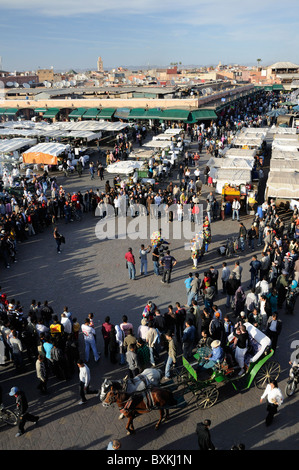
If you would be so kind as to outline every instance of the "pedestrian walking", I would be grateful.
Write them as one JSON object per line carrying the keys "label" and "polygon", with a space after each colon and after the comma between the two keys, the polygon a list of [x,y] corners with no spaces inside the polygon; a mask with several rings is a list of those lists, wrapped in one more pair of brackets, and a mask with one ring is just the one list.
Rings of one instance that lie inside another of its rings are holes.
{"label": "pedestrian walking", "polygon": [[92,350],[94,357],[95,362],[98,362],[100,358],[100,354],[97,350],[95,337],[96,333],[94,329],[90,325],[90,319],[86,317],[84,324],[81,325],[81,330],[83,334],[85,346],[85,359],[87,363],[89,360],[90,350]]}
{"label": "pedestrian walking", "polygon": [[167,380],[171,378],[171,368],[176,366],[177,356],[177,346],[175,340],[171,331],[167,331],[165,334],[166,341],[167,339],[168,347],[167,358],[165,362],[165,375],[163,379],[161,380]]}
{"label": "pedestrian walking", "polygon": [[96,390],[90,389],[90,383],[91,377],[89,368],[80,358],[77,363],[79,370],[79,391],[81,399],[79,403],[79,405],[81,405],[87,402],[86,395],[93,394],[97,394],[99,390]]}
{"label": "pedestrian walking", "polygon": [[56,242],[57,252],[57,253],[61,253],[61,243],[62,243],[64,239],[63,235],[62,235],[58,232],[58,228],[56,227],[55,226],[53,235]]}
{"label": "pedestrian walking", "polygon": [[177,262],[175,258],[170,254],[170,250],[167,250],[166,255],[161,259],[160,263],[163,268],[163,277],[161,281],[162,283],[166,283],[167,282],[169,284],[171,280],[171,275],[173,267],[175,266]]}
{"label": "pedestrian walking", "polygon": [[197,424],[196,431],[199,449],[202,450],[215,450],[215,446],[212,442],[210,432],[211,421],[208,419],[206,419],[202,422]]}
{"label": "pedestrian walking", "polygon": [[278,408],[283,402],[283,396],[281,391],[278,387],[278,385],[276,380],[272,380],[266,387],[266,388],[260,399],[260,403],[262,403],[264,398],[267,398],[267,411],[268,413],[266,417],[265,424],[268,426],[272,423],[274,416],[278,412]]}
{"label": "pedestrian walking", "polygon": [[267,323],[266,335],[271,339],[271,347],[274,351],[275,353],[277,346],[278,336],[280,335],[282,328],[282,322],[278,317],[277,312],[273,312],[271,316],[268,318]]}
{"label": "pedestrian walking", "polygon": [[10,389],[9,396],[14,396],[16,400],[16,412],[18,419],[17,426],[18,424],[18,433],[14,437],[19,437],[25,433],[25,425],[27,421],[34,422],[32,423],[37,424],[39,417],[31,414],[28,411],[28,403],[27,398],[24,392],[17,387],[15,386]]}

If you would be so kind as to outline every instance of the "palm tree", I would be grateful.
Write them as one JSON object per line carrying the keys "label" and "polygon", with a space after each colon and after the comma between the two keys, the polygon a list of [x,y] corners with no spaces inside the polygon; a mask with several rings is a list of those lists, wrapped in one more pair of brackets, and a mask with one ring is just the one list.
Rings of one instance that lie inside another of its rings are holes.
{"label": "palm tree", "polygon": [[258,67],[259,65],[262,60],[263,59],[259,58],[257,60]]}

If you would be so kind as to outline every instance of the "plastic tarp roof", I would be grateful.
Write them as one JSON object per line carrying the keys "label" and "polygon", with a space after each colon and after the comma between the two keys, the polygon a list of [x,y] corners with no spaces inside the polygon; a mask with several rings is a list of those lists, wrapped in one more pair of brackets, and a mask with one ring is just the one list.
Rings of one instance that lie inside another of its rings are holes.
{"label": "plastic tarp roof", "polygon": [[278,150],[287,152],[291,152],[295,151],[299,149],[299,140],[298,142],[294,141],[288,141],[290,140],[284,141],[281,140],[277,141],[274,140],[272,144],[272,150]]}
{"label": "plastic tarp roof", "polygon": [[215,169],[216,171],[216,175],[213,179],[215,178],[217,181],[221,181],[225,183],[230,183],[236,185],[245,184],[250,181],[251,181],[251,170],[239,169],[232,169],[218,168],[220,169]]}
{"label": "plastic tarp roof", "polygon": [[275,134],[273,137],[274,140],[277,141],[281,140],[284,141],[291,141],[291,142],[295,141],[299,142],[299,135],[297,134]]}
{"label": "plastic tarp roof", "polygon": [[207,164],[209,167],[213,167],[225,169],[243,169],[252,170],[254,163],[253,159],[238,158],[232,159],[234,158],[215,158],[211,157]]}
{"label": "plastic tarp roof", "polygon": [[107,166],[107,171],[108,173],[117,174],[123,174],[128,175],[134,172],[135,169],[140,169],[144,163],[136,161],[126,160],[127,161],[122,161],[114,163],[111,164]]}
{"label": "plastic tarp roof", "polygon": [[61,130],[78,131],[83,131],[81,130],[88,131],[86,130],[93,131],[118,131],[122,130],[127,127],[129,127],[127,123],[114,122],[98,121],[81,121],[77,122],[62,122],[56,123],[52,126]]}
{"label": "plastic tarp roof", "polygon": [[95,133],[91,131],[71,131],[70,133],[69,131],[68,137],[75,138],[80,138],[88,140],[86,141],[91,141],[96,139],[101,138],[101,133]]}
{"label": "plastic tarp roof", "polygon": [[256,131],[256,129],[251,129],[249,132],[249,129],[245,129],[247,130],[242,130],[237,136],[237,138],[247,138],[251,140],[258,140],[266,137],[267,133],[265,130],[263,130],[259,132]]}
{"label": "plastic tarp roof", "polygon": [[158,148],[165,148],[170,147],[170,143],[169,141],[161,140],[152,140],[154,139],[150,140],[150,141],[143,144],[143,147]]}
{"label": "plastic tarp roof", "polygon": [[3,153],[7,153],[15,151],[20,149],[26,146],[31,146],[36,144],[36,139],[15,138],[13,139],[0,140],[0,154]]}
{"label": "plastic tarp roof", "polygon": [[42,164],[57,165],[57,157],[69,149],[70,146],[54,142],[52,143],[42,143],[32,147],[22,154],[23,158],[23,163],[32,164]]}
{"label": "plastic tarp roof", "polygon": [[254,159],[255,156],[257,152],[256,149],[247,149],[227,148],[229,149],[225,149],[224,154],[226,158],[239,158]]}
{"label": "plastic tarp roof", "polygon": [[271,160],[281,159],[286,161],[289,160],[293,161],[295,160],[299,160],[299,151],[289,151],[273,150],[271,156]]}
{"label": "plastic tarp roof", "polygon": [[289,172],[290,171],[298,171],[299,173],[299,157],[298,160],[292,160],[272,159],[270,161],[270,172],[277,171]]}
{"label": "plastic tarp roof", "polygon": [[294,172],[286,171],[270,171],[268,176],[265,195],[268,197],[274,197],[286,199],[293,199],[298,197],[299,191],[299,172],[293,171]]}
{"label": "plastic tarp roof", "polygon": [[264,140],[265,139],[260,137],[256,138],[253,138],[249,136],[241,136],[236,138],[232,141],[232,145],[235,147],[244,147],[244,149],[249,148],[259,148],[262,144]]}

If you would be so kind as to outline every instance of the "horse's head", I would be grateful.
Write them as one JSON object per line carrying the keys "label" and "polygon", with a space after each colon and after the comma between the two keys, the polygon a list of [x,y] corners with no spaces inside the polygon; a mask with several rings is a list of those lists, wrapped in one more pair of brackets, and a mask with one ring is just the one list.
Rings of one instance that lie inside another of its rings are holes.
{"label": "horse's head", "polygon": [[102,400],[102,405],[105,407],[107,407],[115,403],[117,403],[121,400],[120,395],[120,391],[112,385],[111,385],[103,401]]}
{"label": "horse's head", "polygon": [[99,396],[101,403],[104,400],[112,384],[112,382],[108,379],[104,379],[103,383],[102,384],[100,392],[100,396]]}

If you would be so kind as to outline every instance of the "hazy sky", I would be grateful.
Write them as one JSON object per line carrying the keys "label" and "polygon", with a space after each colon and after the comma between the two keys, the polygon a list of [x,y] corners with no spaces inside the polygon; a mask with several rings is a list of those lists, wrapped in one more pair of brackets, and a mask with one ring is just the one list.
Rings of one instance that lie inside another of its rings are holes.
{"label": "hazy sky", "polygon": [[278,61],[299,62],[299,0],[289,0],[287,3],[275,0],[97,0],[0,0],[0,52],[3,70],[31,70],[53,66],[55,70],[75,68],[85,68],[96,69],[97,56],[102,56],[105,69],[122,65],[168,65],[172,62],[180,62],[184,65],[204,65],[224,63],[256,64],[256,58],[262,58],[261,64],[268,65]]}

